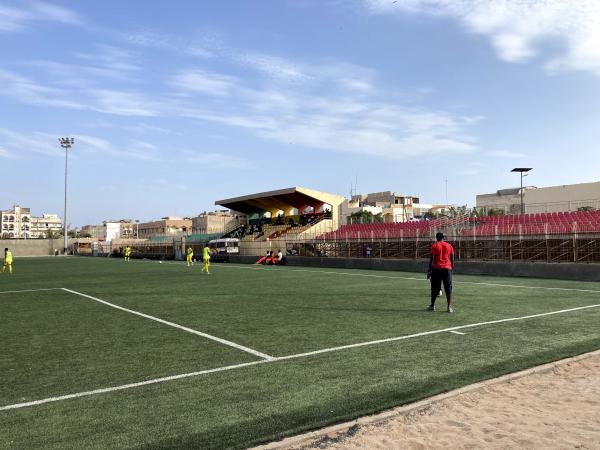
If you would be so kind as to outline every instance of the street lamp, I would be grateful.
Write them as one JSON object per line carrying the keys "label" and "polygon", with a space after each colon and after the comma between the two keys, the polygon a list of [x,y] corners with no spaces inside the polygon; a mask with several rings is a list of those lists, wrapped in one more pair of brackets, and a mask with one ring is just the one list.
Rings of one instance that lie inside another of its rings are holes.
{"label": "street lamp", "polygon": [[510,171],[512,172],[516,172],[520,173],[521,186],[520,190],[521,198],[521,214],[525,214],[524,202],[523,181],[523,177],[526,176],[525,174],[531,170],[533,169],[531,168],[515,168]]}
{"label": "street lamp", "polygon": [[67,255],[68,247],[68,242],[67,229],[68,225],[67,214],[67,185],[68,163],[68,151],[74,143],[74,138],[64,137],[66,138],[59,138],[58,140],[61,147],[65,149],[65,177],[64,184],[65,182],[64,197],[64,217],[63,232],[64,242],[63,249],[64,255]]}

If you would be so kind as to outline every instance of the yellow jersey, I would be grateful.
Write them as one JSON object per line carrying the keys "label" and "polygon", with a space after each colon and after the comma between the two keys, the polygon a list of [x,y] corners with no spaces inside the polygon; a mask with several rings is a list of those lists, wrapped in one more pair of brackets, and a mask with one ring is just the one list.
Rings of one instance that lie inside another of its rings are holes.
{"label": "yellow jersey", "polygon": [[13,260],[13,256],[11,252],[10,251],[6,251],[8,252],[5,252],[5,256],[4,261],[5,264],[12,264]]}
{"label": "yellow jersey", "polygon": [[209,247],[204,247],[203,250],[203,259],[210,259],[210,251]]}

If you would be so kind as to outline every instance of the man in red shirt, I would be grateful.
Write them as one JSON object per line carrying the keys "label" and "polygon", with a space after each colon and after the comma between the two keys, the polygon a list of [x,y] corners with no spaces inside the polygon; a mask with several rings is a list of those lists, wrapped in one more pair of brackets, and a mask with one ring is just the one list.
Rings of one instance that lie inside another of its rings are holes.
{"label": "man in red shirt", "polygon": [[428,274],[428,278],[431,278],[431,303],[427,310],[430,311],[435,311],[435,302],[442,285],[443,284],[447,300],[447,312],[453,313],[452,302],[452,271],[454,267],[454,249],[449,243],[445,242],[443,233],[439,232],[436,235],[436,241],[431,248],[431,254]]}

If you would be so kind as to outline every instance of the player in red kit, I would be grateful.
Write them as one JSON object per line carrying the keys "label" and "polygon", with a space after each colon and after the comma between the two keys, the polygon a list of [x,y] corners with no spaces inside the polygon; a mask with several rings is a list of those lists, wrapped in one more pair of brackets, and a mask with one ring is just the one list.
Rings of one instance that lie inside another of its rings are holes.
{"label": "player in red kit", "polygon": [[428,278],[431,278],[431,303],[427,310],[430,311],[435,311],[435,302],[438,295],[443,284],[447,300],[447,312],[453,313],[452,300],[452,271],[454,267],[454,249],[449,243],[445,242],[443,233],[438,232],[436,235],[436,241],[431,248],[431,254],[428,274]]}

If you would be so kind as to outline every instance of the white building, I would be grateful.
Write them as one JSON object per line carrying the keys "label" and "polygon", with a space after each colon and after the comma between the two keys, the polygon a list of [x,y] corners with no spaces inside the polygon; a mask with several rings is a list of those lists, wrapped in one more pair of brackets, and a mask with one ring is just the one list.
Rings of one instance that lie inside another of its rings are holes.
{"label": "white building", "polygon": [[62,221],[57,214],[43,214],[42,217],[31,217],[31,238],[46,238],[50,236],[57,236],[62,233],[63,227]]}
{"label": "white building", "polygon": [[448,206],[424,204],[420,203],[419,197],[399,194],[391,191],[385,191],[374,193],[356,195],[342,204],[341,221],[342,224],[350,223],[352,214],[363,212],[369,212],[374,215],[381,214],[383,221],[387,223],[402,222],[406,222],[420,219],[424,217],[425,213],[430,212],[439,213],[447,209]]}
{"label": "white building", "polygon": [[237,228],[238,226],[247,224],[247,216],[243,214],[237,214],[228,210],[224,211],[205,212],[192,219],[192,232],[195,234],[223,234]]}
{"label": "white building", "polygon": [[31,215],[30,208],[25,208],[15,205],[12,209],[0,211],[0,237],[7,239],[17,239],[46,238],[51,234],[56,235],[62,232],[62,220],[55,214],[43,214],[42,217],[36,217]]}
{"label": "white building", "polygon": [[29,208],[23,208],[16,204],[11,210],[4,210],[0,211],[0,234],[2,238],[12,239],[27,238],[31,238],[31,214]]}
{"label": "white building", "polygon": [[478,208],[482,208],[487,211],[491,209],[501,210],[509,214],[517,214],[521,212],[521,193],[523,200],[525,213],[565,212],[576,211],[581,208],[600,209],[600,182],[585,183],[537,188],[532,186],[524,187],[522,193],[521,188],[503,189],[491,194],[476,195],[476,204]]}

